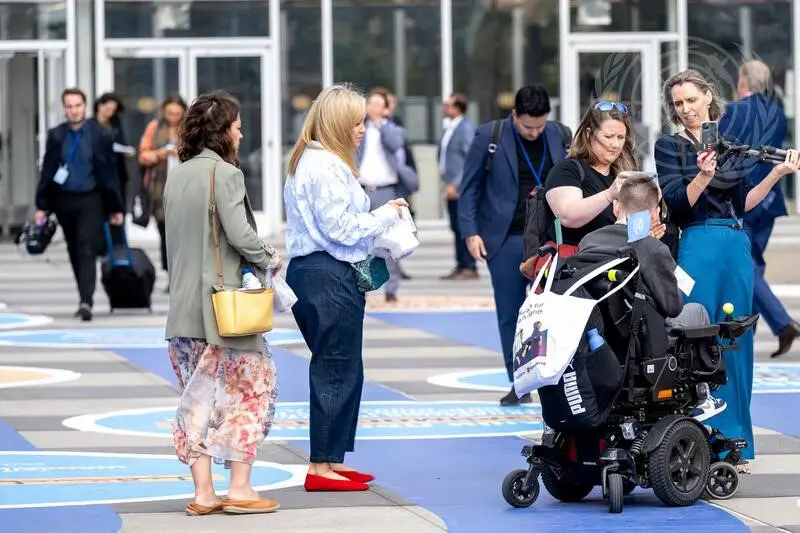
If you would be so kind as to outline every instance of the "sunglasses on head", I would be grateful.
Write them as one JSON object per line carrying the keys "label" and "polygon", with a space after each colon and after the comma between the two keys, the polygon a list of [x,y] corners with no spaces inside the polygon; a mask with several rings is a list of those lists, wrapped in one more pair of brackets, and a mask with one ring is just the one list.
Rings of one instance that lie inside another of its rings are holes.
{"label": "sunglasses on head", "polygon": [[601,100],[594,105],[594,109],[598,110],[602,112],[607,112],[615,109],[620,112],[624,114],[628,114],[628,109],[626,105],[622,103],[618,102],[614,102],[605,100]]}

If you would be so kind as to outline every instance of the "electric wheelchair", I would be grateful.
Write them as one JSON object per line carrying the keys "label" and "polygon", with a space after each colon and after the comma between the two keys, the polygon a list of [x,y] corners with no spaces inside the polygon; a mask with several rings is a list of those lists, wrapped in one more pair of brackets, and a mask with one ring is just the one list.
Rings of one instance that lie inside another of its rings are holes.
{"label": "electric wheelchair", "polygon": [[[634,276],[624,288],[596,306],[585,329],[598,329],[606,341],[603,352],[591,352],[585,340],[579,346],[571,365],[576,372],[583,367],[583,404],[589,395],[595,409],[575,409],[575,377],[538,390],[545,427],[541,444],[524,445],[522,452],[528,468],[511,471],[502,482],[502,494],[509,505],[520,508],[532,505],[539,496],[539,477],[549,493],[562,502],[578,502],[600,485],[610,513],[622,512],[624,496],[638,487],[652,488],[656,496],[667,506],[689,506],[701,498],[728,499],[736,493],[739,483],[737,468],[746,440],[727,438],[717,430],[692,418],[688,413],[712,391],[726,382],[723,353],[739,349],[735,340],[755,325],[758,315],[734,318],[731,304],[724,305],[725,321],[701,327],[668,331],[663,317],[658,314],[638,274],[630,274],[637,263],[634,251],[628,248],[619,252],[630,260],[576,291],[573,295],[596,299],[630,275]],[[552,291],[560,294],[589,270],[603,263],[579,253],[562,261],[549,275],[555,275]],[[579,424],[571,417],[576,412],[581,412]],[[572,411],[564,410],[567,401]]]}

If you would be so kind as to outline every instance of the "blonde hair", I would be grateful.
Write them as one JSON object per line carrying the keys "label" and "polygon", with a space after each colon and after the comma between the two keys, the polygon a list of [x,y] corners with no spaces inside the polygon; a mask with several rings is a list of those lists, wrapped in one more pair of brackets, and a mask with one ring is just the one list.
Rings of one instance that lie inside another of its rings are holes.
{"label": "blonde hair", "polygon": [[715,86],[694,69],[687,69],[676,74],[666,81],[663,87],[664,110],[671,123],[677,126],[682,126],[683,123],[675,107],[672,95],[672,91],[673,87],[687,83],[693,84],[703,93],[711,93],[712,99],[709,108],[709,120],[716,121],[720,119],[724,113],[724,104],[720,99]]}
{"label": "blonde hair", "polygon": [[612,174],[617,175],[621,172],[635,170],[637,166],[635,151],[635,137],[629,114],[620,112],[617,108],[613,108],[608,111],[600,111],[594,103],[590,105],[576,131],[568,153],[569,157],[586,161],[591,166],[599,160],[591,148],[590,137],[601,128],[600,127],[605,120],[615,120],[624,124],[626,128],[626,138],[620,154],[611,166]]}
{"label": "blonde hair", "polygon": [[294,147],[289,163],[288,172],[290,176],[294,175],[301,157],[306,147],[313,141],[317,141],[327,150],[333,153],[343,160],[353,172],[354,176],[358,176],[358,169],[355,156],[356,147],[353,140],[353,128],[364,120],[366,105],[366,100],[362,94],[348,84],[337,84],[324,89],[312,103]]}

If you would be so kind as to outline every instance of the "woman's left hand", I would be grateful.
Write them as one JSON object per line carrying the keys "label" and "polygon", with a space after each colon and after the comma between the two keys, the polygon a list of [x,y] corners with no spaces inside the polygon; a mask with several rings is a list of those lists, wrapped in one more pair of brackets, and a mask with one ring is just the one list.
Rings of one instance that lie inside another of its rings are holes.
{"label": "woman's left hand", "polygon": [[789,149],[784,162],[779,164],[775,168],[779,175],[783,176],[797,172],[800,167],[800,151],[793,149]]}
{"label": "woman's left hand", "polygon": [[666,231],[666,225],[662,223],[658,223],[657,225],[651,227],[650,236],[660,240],[664,235]]}

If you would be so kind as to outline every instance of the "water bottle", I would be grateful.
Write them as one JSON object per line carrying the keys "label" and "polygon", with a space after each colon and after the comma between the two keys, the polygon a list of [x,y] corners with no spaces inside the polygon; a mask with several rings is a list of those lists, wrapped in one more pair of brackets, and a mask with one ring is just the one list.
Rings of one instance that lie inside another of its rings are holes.
{"label": "water bottle", "polygon": [[602,346],[605,342],[603,338],[599,333],[598,330],[593,328],[587,332],[588,340],[589,347],[591,351],[594,351]]}
{"label": "water bottle", "polygon": [[262,288],[262,285],[250,268],[243,268],[242,271],[242,287],[245,289],[257,289]]}

